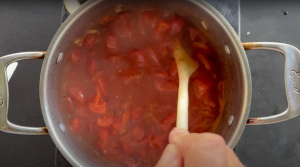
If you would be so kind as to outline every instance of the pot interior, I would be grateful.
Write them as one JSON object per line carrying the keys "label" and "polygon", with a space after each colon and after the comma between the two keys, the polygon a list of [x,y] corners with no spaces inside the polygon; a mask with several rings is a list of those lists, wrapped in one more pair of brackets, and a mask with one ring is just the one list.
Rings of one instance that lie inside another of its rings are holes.
{"label": "pot interior", "polygon": [[[60,104],[60,99],[64,97],[62,93],[65,87],[64,83],[64,79],[68,64],[71,50],[74,45],[74,41],[82,36],[91,28],[93,23],[111,13],[115,13],[115,6],[122,5],[122,12],[133,8],[149,6],[164,10],[169,10],[185,18],[200,29],[204,29],[202,24],[205,23],[210,43],[217,52],[218,58],[222,65],[222,74],[225,79],[225,92],[226,102],[224,107],[224,111],[220,119],[219,125],[215,128],[215,133],[222,135],[229,146],[233,148],[236,144],[244,129],[248,115],[250,103],[251,91],[251,81],[248,64],[245,53],[235,32],[220,14],[205,2],[188,0],[184,1],[180,0],[154,0],[150,1],[144,0],[108,0],[96,1],[90,0],[86,3],[67,19],[57,32],[49,46],[42,70],[40,84],[40,96],[44,119],[53,140],[61,152],[72,165],[77,166],[115,166],[115,165],[103,159],[85,145],[78,137],[73,135],[69,128],[69,123],[66,118],[68,116],[63,114],[66,106]],[[63,57],[61,61],[57,62],[59,54],[63,52]],[[227,122],[234,117],[234,119],[231,125]]]}

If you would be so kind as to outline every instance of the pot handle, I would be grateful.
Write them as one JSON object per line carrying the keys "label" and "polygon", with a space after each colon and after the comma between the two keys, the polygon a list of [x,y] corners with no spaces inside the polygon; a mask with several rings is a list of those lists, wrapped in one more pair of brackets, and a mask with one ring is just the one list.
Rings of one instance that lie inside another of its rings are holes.
{"label": "pot handle", "polygon": [[19,53],[8,55],[1,57],[0,58],[0,130],[9,133],[17,134],[36,135],[41,135],[48,134],[48,131],[46,127],[28,127],[17,125],[13,123],[10,122],[7,117],[8,111],[9,98],[8,83],[8,79],[6,71],[8,65],[12,63],[20,60],[29,59],[43,59],[46,53],[47,52],[23,52]]}
{"label": "pot handle", "polygon": [[248,125],[254,125],[269,124],[284,121],[295,117],[300,114],[300,51],[296,47],[286,44],[281,43],[265,42],[259,42],[255,43],[244,43],[242,44],[245,50],[258,49],[272,50],[280,52],[285,56],[285,68],[284,72],[285,86],[288,105],[287,109],[281,113],[275,115],[264,117],[254,118],[250,118],[246,121]]}

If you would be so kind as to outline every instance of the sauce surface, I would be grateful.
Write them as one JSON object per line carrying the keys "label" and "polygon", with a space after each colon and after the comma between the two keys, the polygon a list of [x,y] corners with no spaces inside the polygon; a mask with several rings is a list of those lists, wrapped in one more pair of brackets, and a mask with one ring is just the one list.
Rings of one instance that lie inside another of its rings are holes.
{"label": "sauce surface", "polygon": [[199,68],[193,73],[189,82],[189,131],[197,133],[206,132],[213,132],[221,115],[224,104],[223,91],[223,81],[215,52],[210,45],[206,33],[201,30],[197,29],[183,18],[172,13],[149,8],[144,8],[133,11],[123,12],[100,19],[96,25],[85,34],[85,36],[75,42],[73,51],[70,55],[68,68],[65,81],[66,87],[62,104],[66,110],[69,122],[69,128],[85,142],[91,149],[95,150],[103,157],[116,164],[132,167],[139,166],[155,166],[168,142],[168,135],[171,129],[175,127],[178,90],[178,72],[173,53],[172,44],[175,37],[180,39],[193,59],[199,63]]}

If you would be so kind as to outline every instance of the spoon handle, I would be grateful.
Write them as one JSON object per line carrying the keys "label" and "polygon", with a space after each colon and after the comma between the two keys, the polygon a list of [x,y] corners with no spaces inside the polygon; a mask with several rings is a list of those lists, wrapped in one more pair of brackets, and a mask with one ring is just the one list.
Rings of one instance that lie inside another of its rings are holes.
{"label": "spoon handle", "polygon": [[189,76],[185,75],[182,75],[180,76],[179,77],[180,82],[179,87],[178,95],[177,110],[177,120],[176,127],[182,128],[183,129],[188,130],[188,104],[189,99],[188,94],[188,88]]}

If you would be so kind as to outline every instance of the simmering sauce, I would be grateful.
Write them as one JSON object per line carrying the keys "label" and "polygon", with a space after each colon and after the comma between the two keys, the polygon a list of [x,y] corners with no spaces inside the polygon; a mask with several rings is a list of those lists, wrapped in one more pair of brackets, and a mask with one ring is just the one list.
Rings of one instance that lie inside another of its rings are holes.
{"label": "simmering sauce", "polygon": [[75,42],[74,47],[69,57],[69,64],[65,79],[66,87],[62,104],[66,110],[71,131],[77,135],[91,148],[110,161],[119,165],[132,167],[139,166],[155,166],[168,142],[168,133],[175,127],[178,90],[178,72],[173,53],[172,44],[175,37],[180,39],[193,59],[199,63],[199,67],[192,75],[189,82],[189,131],[197,133],[206,132],[213,132],[224,107],[223,92],[223,81],[216,57],[216,53],[209,44],[208,37],[204,31],[196,28],[185,19],[172,13],[150,8],[139,9],[139,10],[124,12],[102,18],[83,37]]}

